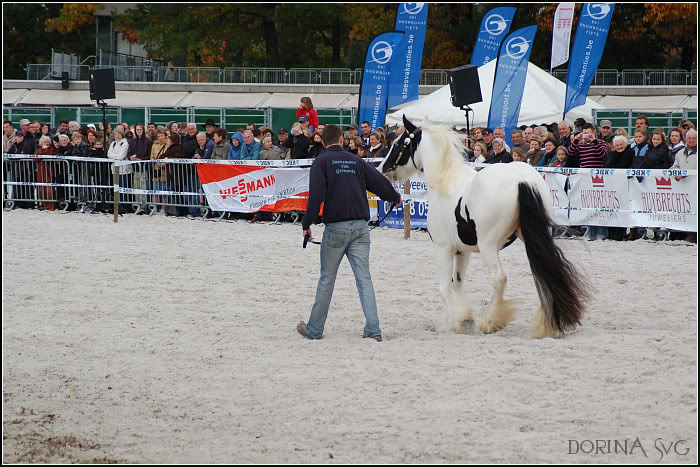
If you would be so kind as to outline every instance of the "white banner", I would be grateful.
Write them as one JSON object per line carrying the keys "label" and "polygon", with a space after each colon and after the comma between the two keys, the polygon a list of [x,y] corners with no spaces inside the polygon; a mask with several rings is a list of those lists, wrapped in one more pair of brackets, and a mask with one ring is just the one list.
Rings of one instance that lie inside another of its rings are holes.
{"label": "white banner", "polygon": [[[410,179],[410,198],[415,201],[428,201],[428,186],[423,172],[421,172],[416,175]],[[396,191],[402,194],[404,193],[404,184],[400,182],[394,183],[394,187]]]}
{"label": "white banner", "polygon": [[570,37],[574,14],[574,9],[575,3],[561,3],[557,8],[553,23],[553,33],[552,46],[551,63],[550,68],[552,69],[567,62],[569,58]]}
{"label": "white banner", "polygon": [[553,220],[556,225],[569,225],[569,199],[565,189],[565,185],[567,180],[567,176],[559,173],[541,173],[550,190],[553,204]]}
{"label": "white banner", "polygon": [[684,177],[677,180],[675,176],[664,176],[652,175],[641,177],[633,177],[629,180],[630,202],[633,212],[630,216],[630,226],[655,227],[686,231],[697,231],[697,177]]}
{"label": "white banner", "polygon": [[612,227],[626,227],[628,222],[629,198],[628,180],[626,176],[615,175],[613,170],[595,169],[587,173],[583,173],[570,177],[570,187],[569,192],[570,202],[569,225],[590,225]]}

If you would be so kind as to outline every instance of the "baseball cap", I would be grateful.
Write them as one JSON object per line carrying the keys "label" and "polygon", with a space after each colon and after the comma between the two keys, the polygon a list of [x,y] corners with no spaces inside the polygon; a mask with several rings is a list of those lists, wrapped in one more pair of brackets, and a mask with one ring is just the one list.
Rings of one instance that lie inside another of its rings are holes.
{"label": "baseball cap", "polygon": [[23,137],[24,136],[24,132],[20,131],[16,131],[15,134],[15,136],[19,136]]}
{"label": "baseball cap", "polygon": [[20,125],[29,125],[30,123],[31,122],[27,119],[23,119],[20,121]]}
{"label": "baseball cap", "polygon": [[482,129],[482,134],[493,134],[493,130],[492,129],[487,127]]}
{"label": "baseball cap", "polygon": [[353,123],[348,126],[348,129],[353,129],[357,130],[359,129],[357,125]]}
{"label": "baseball cap", "polygon": [[602,120],[600,123],[600,127],[607,127],[611,128],[612,125],[610,120]]}
{"label": "baseball cap", "polygon": [[299,119],[299,123],[303,123],[307,122],[307,118],[305,116],[301,116]]}
{"label": "baseball cap", "polygon": [[278,130],[278,134],[286,134],[288,133],[287,129],[283,128],[279,128]]}

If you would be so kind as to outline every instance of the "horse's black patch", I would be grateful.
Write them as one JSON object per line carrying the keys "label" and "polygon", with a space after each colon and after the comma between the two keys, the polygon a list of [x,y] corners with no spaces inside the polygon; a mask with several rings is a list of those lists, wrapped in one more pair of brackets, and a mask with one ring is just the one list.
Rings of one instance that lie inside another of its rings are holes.
{"label": "horse's black patch", "polygon": [[461,273],[457,272],[457,281],[460,282],[461,282],[461,279],[460,274]]}
{"label": "horse's black patch", "polygon": [[460,198],[455,209],[455,215],[457,223],[458,236],[465,245],[475,246],[477,243],[477,235],[475,222],[470,219],[469,212],[465,204],[465,211],[467,216],[466,220],[462,217],[460,207],[463,198]]}
{"label": "horse's black patch", "polygon": [[506,243],[501,247],[501,250],[507,247],[513,243],[517,238],[517,234],[514,232],[508,239]]}

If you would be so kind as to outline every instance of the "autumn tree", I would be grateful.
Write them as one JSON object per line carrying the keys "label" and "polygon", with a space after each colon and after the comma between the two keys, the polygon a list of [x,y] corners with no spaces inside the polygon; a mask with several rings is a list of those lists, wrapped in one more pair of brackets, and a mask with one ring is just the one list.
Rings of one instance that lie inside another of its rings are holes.
{"label": "autumn tree", "polygon": [[[380,32],[393,30],[398,4],[388,3],[325,4],[321,3],[185,3],[138,3],[114,17],[115,25],[129,42],[142,44],[156,59],[173,59],[179,66],[235,66],[296,68],[303,67],[363,67],[368,41]],[[617,3],[600,68],[624,69],[629,68],[696,68],[697,5],[693,3]],[[23,77],[26,63],[50,63],[51,48],[87,57],[95,53],[95,12],[107,4],[85,3],[4,3],[4,76]],[[489,10],[502,6],[515,6],[517,10],[510,31],[533,24],[539,25],[530,60],[539,67],[547,69],[550,63],[552,22],[557,3],[458,3],[454,4],[431,3],[422,62],[423,68],[450,68],[469,63],[482,19]],[[577,4],[575,26],[583,4]]]}
{"label": "autumn tree", "polygon": [[35,63],[51,63],[51,50],[77,54],[84,58],[95,53],[95,29],[92,16],[86,21],[84,16],[80,13],[80,20],[70,24],[67,11],[74,11],[71,6],[66,10],[66,5],[80,5],[79,10],[86,11],[93,7],[89,4],[18,3],[3,3],[3,78],[14,79],[26,79],[26,64]]}

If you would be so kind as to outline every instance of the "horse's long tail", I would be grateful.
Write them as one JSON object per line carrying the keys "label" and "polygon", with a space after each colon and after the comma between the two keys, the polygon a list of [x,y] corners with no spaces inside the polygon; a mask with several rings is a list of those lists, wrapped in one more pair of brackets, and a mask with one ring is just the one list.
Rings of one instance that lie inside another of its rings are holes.
{"label": "horse's long tail", "polygon": [[546,210],[541,197],[535,188],[528,184],[521,182],[519,186],[520,226],[532,272],[545,316],[552,326],[560,332],[573,328],[580,323],[586,303],[590,296],[590,286],[587,280],[580,274],[572,263],[565,258],[560,248],[554,243],[551,233],[553,222]]}

